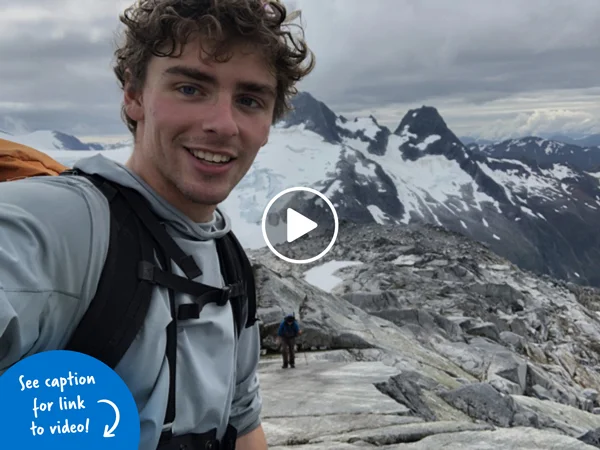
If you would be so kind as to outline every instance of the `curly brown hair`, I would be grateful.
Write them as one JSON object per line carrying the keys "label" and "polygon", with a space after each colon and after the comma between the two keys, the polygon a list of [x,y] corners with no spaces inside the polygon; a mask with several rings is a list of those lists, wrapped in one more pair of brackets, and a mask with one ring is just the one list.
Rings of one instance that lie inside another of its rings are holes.
{"label": "curly brown hair", "polygon": [[[277,95],[273,116],[273,124],[281,119],[291,108],[290,100],[298,92],[294,85],[311,72],[315,64],[314,55],[305,42],[302,27],[299,36],[295,36],[289,28],[292,24],[285,5],[278,0],[138,0],[137,4],[130,6],[119,18],[126,27],[123,44],[115,50],[116,61],[113,69],[117,77],[120,87],[124,89],[127,71],[131,72],[131,79],[127,79],[135,90],[143,86],[148,64],[152,56],[163,57],[169,56],[177,57],[194,32],[202,36],[201,48],[217,61],[224,62],[232,56],[228,51],[232,45],[241,42],[255,44],[263,53],[277,79]],[[121,109],[122,117],[134,137],[137,123],[128,116],[123,105]]]}

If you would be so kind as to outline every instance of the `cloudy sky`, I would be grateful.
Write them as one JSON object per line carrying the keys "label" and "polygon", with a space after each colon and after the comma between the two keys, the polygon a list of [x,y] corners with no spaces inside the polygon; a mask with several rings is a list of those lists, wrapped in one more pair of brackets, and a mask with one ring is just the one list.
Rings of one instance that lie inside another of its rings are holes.
{"label": "cloudy sky", "polygon": [[[372,114],[381,122],[394,130],[408,109],[424,105],[435,106],[455,133],[495,139],[530,134],[600,132],[600,0],[370,0],[287,0],[302,11],[307,39],[317,57],[317,69],[299,86],[327,104],[336,112],[350,117]],[[120,96],[111,68],[112,52],[118,29],[117,15],[131,2],[126,0],[0,0],[0,129],[12,132],[54,129],[88,138],[127,135],[119,116]]]}

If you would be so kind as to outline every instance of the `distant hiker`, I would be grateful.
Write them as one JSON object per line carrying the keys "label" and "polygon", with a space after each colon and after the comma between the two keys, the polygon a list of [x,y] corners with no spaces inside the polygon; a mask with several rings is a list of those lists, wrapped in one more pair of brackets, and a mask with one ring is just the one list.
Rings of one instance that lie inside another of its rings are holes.
{"label": "distant hiker", "polygon": [[284,369],[288,368],[288,364],[291,368],[295,368],[295,352],[296,338],[303,333],[300,329],[293,313],[287,315],[280,324],[278,331],[278,336],[281,344],[282,350],[283,364],[282,368]]}
{"label": "distant hiker", "polygon": [[260,355],[260,335],[256,318],[255,285],[249,261],[232,231],[230,218],[218,208],[249,170],[261,148],[267,143],[271,127],[287,113],[297,83],[312,71],[314,61],[300,34],[288,25],[296,14],[288,15],[282,1],[270,0],[139,0],[120,17],[125,27],[125,39],[117,50],[114,71],[123,92],[121,115],[133,138],[133,151],[127,163],[120,164],[99,154],[79,161],[70,172],[45,161],[31,148],[0,140],[0,202],[0,375],[23,358],[42,351],[65,349],[87,353],[115,369],[131,391],[139,409],[141,430],[140,450],[171,449],[267,450],[267,443],[261,423],[262,404],[257,373]]}

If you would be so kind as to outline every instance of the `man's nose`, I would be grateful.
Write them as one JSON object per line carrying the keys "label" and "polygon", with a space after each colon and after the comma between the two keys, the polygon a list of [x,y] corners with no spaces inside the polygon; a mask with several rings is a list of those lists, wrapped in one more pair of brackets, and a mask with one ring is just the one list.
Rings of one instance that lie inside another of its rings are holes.
{"label": "man's nose", "polygon": [[224,94],[219,94],[209,107],[209,111],[204,121],[204,131],[214,133],[222,137],[231,137],[237,135],[239,131],[237,123],[234,116],[234,100],[231,96]]}

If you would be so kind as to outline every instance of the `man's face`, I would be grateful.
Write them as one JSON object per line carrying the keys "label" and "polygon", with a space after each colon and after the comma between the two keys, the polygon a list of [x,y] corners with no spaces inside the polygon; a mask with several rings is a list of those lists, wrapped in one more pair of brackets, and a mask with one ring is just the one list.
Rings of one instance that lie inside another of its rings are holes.
{"label": "man's face", "polygon": [[127,112],[138,124],[135,150],[130,164],[147,182],[171,203],[196,221],[209,221],[217,204],[223,201],[248,171],[260,148],[267,143],[275,102],[276,80],[260,55],[248,48],[236,47],[232,59],[221,63],[201,57],[199,40],[188,42],[179,58],[152,58],[148,65],[146,81],[141,91],[133,94],[125,90]]}

